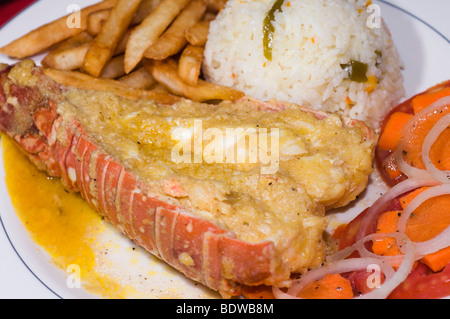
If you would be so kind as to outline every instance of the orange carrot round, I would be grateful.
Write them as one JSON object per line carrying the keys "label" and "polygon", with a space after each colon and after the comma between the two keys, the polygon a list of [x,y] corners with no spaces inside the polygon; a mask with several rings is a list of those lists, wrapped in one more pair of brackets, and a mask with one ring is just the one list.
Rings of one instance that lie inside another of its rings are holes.
{"label": "orange carrot round", "polygon": [[350,282],[339,274],[328,274],[323,278],[317,281],[313,282],[308,285],[299,293],[298,297],[308,299],[349,299],[354,297],[353,290]]}
{"label": "orange carrot round", "polygon": [[396,112],[391,115],[381,135],[378,143],[378,147],[385,150],[395,150],[402,136],[402,131],[406,124],[413,116],[412,114],[408,114],[403,112]]}

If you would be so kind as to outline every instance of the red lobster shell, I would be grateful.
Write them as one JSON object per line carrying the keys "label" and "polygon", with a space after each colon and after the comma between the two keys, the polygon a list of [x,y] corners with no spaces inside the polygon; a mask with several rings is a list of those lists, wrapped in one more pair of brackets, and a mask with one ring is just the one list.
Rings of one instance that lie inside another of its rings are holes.
{"label": "red lobster shell", "polygon": [[[162,196],[148,192],[146,186],[141,180],[93,142],[89,135],[77,120],[63,127],[65,138],[57,138],[57,132],[62,130],[62,116],[57,113],[56,103],[61,97],[61,87],[44,76],[40,68],[34,67],[32,73],[47,85],[48,96],[41,93],[37,87],[32,85],[19,86],[9,80],[8,75],[12,67],[4,65],[0,67],[0,129],[14,139],[21,147],[30,160],[40,169],[47,171],[49,175],[60,178],[67,188],[81,193],[84,199],[118,229],[141,246],[183,273],[188,277],[218,291],[225,297],[240,295],[240,285],[279,284],[289,279],[290,271],[281,261],[274,248],[274,243],[269,241],[253,244],[236,239],[235,235],[220,228],[209,221],[196,217],[184,209],[167,202]],[[326,114],[314,111],[318,118],[325,118]],[[179,256],[190,256],[188,263]],[[367,129],[367,137],[371,138],[371,130]]]}

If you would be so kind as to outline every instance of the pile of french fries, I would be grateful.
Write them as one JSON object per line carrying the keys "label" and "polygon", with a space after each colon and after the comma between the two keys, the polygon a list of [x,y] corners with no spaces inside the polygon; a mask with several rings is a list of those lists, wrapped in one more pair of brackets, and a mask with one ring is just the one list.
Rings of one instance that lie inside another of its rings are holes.
{"label": "pile of french fries", "polygon": [[209,24],[225,4],[226,0],[105,0],[94,5],[82,9],[78,14],[81,23],[75,28],[68,23],[69,15],[49,23],[0,48],[0,52],[16,59],[29,58],[38,54],[45,53],[42,63],[45,73],[59,83],[84,89],[93,89],[110,92],[133,99],[150,98],[162,103],[173,103],[182,97],[201,102],[221,100],[237,100],[245,94],[231,88],[210,83],[202,79],[201,69],[204,57],[204,50],[209,30]]}

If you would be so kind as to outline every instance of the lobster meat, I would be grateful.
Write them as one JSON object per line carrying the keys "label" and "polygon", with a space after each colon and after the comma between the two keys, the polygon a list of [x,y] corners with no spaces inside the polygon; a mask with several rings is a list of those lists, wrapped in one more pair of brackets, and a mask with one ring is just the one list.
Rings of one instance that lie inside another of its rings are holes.
{"label": "lobster meat", "polygon": [[[350,135],[357,140],[353,147],[363,151],[365,162],[346,171],[344,176],[348,179],[358,174],[359,179],[346,189],[344,194],[337,194],[333,201],[312,197],[298,183],[288,188],[303,194],[307,205],[305,223],[317,223],[317,227],[310,231],[306,228],[296,236],[303,240],[304,253],[286,231],[284,243],[269,237],[251,241],[242,236],[229,225],[197,213],[195,206],[184,200],[190,190],[183,178],[171,178],[148,180],[125,164],[124,160],[107,152],[101,136],[96,136],[72,114],[68,114],[61,105],[67,104],[66,92],[74,90],[58,84],[48,77],[31,61],[23,61],[13,66],[0,65],[0,131],[10,136],[20,147],[33,164],[53,177],[59,177],[68,190],[80,193],[85,200],[120,231],[148,251],[166,262],[190,278],[220,292],[223,297],[239,296],[242,285],[268,285],[287,286],[292,273],[319,265],[323,260],[325,248],[321,235],[326,227],[325,209],[345,205],[363,191],[371,171],[375,134],[361,122],[344,119],[341,125],[347,129],[354,129]],[[264,103],[247,98],[247,103],[257,104],[268,113],[281,112],[286,106],[282,104]],[[313,113],[317,121],[324,121],[329,116],[325,113],[303,109],[302,112]],[[275,174],[261,178],[275,182],[283,176]],[[202,193],[215,188],[214,183],[204,184]],[[254,222],[255,232],[264,233],[261,225]],[[281,200],[268,198],[266,202]],[[86,94],[77,90],[77,94]],[[193,183],[194,179],[187,179]]]}

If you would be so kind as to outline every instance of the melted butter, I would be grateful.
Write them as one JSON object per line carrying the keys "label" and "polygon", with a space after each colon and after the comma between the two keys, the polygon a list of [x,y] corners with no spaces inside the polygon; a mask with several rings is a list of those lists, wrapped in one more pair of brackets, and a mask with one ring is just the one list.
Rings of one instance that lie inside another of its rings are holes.
{"label": "melted butter", "polygon": [[84,288],[89,292],[105,298],[125,298],[133,293],[131,287],[120,284],[113,279],[96,272],[96,249],[98,245],[95,238],[105,229],[101,218],[78,194],[66,192],[59,180],[50,178],[44,173],[37,170],[18,149],[16,145],[8,138],[2,136],[2,145],[4,156],[4,162],[6,174],[6,183],[12,202],[19,217],[35,242],[46,251],[56,265],[64,271],[71,265],[79,266],[81,279]]}

